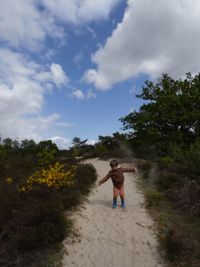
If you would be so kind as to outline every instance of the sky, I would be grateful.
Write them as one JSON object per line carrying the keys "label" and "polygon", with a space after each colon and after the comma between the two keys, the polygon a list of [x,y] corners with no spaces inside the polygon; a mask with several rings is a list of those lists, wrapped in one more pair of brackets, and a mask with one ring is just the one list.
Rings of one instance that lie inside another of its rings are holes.
{"label": "sky", "polygon": [[50,139],[61,148],[69,148],[74,137],[85,139],[92,144],[97,141],[99,135],[106,136],[118,131],[122,133],[122,124],[119,119],[133,111],[139,109],[143,102],[135,96],[141,92],[143,84],[147,79],[155,81],[161,77],[163,73],[167,73],[174,78],[183,78],[188,71],[193,74],[200,73],[200,0],[194,0],[98,0],[18,0],[12,1],[0,0],[1,7],[0,12],[0,137],[20,140],[31,139],[38,141]]}

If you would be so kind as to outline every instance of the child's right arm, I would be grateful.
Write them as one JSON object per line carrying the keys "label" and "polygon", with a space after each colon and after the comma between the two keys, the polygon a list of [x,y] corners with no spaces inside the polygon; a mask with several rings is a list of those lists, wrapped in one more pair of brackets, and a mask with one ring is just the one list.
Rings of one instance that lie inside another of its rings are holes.
{"label": "child's right arm", "polygon": [[110,172],[104,177],[104,178],[100,180],[98,184],[99,184],[99,186],[105,182],[111,177]]}

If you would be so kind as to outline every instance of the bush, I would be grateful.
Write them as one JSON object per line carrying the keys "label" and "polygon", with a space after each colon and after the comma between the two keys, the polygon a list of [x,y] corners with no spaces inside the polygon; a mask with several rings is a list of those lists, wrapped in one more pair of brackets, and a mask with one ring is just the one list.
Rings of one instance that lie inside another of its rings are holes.
{"label": "bush", "polygon": [[180,178],[176,173],[166,173],[162,172],[158,178],[156,182],[156,185],[158,189],[164,191],[162,190],[166,190],[173,186],[174,186],[175,183],[180,182],[181,179]]}
{"label": "bush", "polygon": [[77,186],[82,194],[87,194],[90,192],[92,184],[96,181],[97,177],[96,173],[96,169],[90,164],[80,164],[77,169],[75,178],[76,188]]}
{"label": "bush", "polygon": [[176,228],[173,226],[174,225],[169,223],[169,219],[166,214],[165,216],[161,215],[159,219],[158,226],[158,238],[160,242],[161,247],[164,249],[167,254],[167,256],[170,261],[174,261],[176,257],[177,257],[180,255],[181,249],[181,243],[179,239],[177,237],[177,228]]}
{"label": "bush", "polygon": [[152,166],[151,162],[149,161],[143,161],[144,162],[140,162],[138,165],[139,169],[142,171],[142,176],[145,180],[148,179]]}
{"label": "bush", "polygon": [[62,197],[65,208],[68,209],[75,207],[81,202],[83,194],[84,195],[88,195],[93,185],[97,178],[96,169],[90,164],[79,164],[77,167],[76,174],[74,178],[74,182],[72,186],[69,188],[65,188],[62,192]]}
{"label": "bush", "polygon": [[200,175],[200,143],[200,139],[199,139],[193,144],[192,144],[187,152],[185,158],[186,156],[186,165],[189,171],[197,175]]}
{"label": "bush", "polygon": [[162,199],[162,195],[159,191],[153,190],[149,190],[147,191],[146,191],[145,195],[146,199],[147,207],[154,207],[159,206]]}
{"label": "bush", "polygon": [[[96,179],[96,169],[91,165],[80,165],[77,169],[77,173],[68,171],[72,169],[71,161],[65,166],[58,164],[42,170],[33,171],[33,167],[25,172],[23,168],[25,163],[18,165],[18,169],[13,169],[12,164],[8,161],[5,166],[9,166],[8,171],[9,174],[16,174],[17,178],[8,176],[4,178],[1,175],[0,186],[0,246],[5,249],[0,250],[0,265],[4,266],[39,266],[38,263],[31,265],[35,260],[33,256],[40,257],[41,263],[45,257],[41,257],[40,250],[46,249],[61,242],[70,231],[71,223],[64,214],[65,209],[79,204],[84,194],[88,194],[92,185]],[[26,190],[20,190],[22,185],[26,187],[27,183],[32,186]],[[66,178],[66,184],[60,183],[61,178]],[[73,184],[68,178],[73,176]],[[5,174],[7,169],[5,167],[2,173]],[[24,174],[29,174],[25,178]],[[41,178],[44,183],[40,183]],[[31,172],[35,175],[30,176]],[[18,174],[22,174],[21,178]],[[54,179],[52,182],[50,178]]]}
{"label": "bush", "polygon": [[[74,166],[77,166],[77,161],[64,151],[59,152],[55,144],[50,141],[44,141],[36,144],[31,140],[26,140],[22,141],[21,145],[8,139],[2,144],[0,144],[0,239],[0,266],[11,266],[15,267],[28,266],[33,267],[38,266],[45,266],[47,258],[48,250],[61,242],[70,231],[72,223],[64,214],[65,210],[77,205],[82,199],[84,194],[89,193],[90,189],[96,178],[96,172],[93,166],[85,165],[79,166],[77,174]],[[49,162],[53,165],[48,167]]]}
{"label": "bush", "polygon": [[45,195],[47,196],[41,199],[35,194],[27,198],[27,204],[24,209],[16,214],[15,220],[16,220],[21,222],[20,228],[16,227],[15,231],[11,236],[11,240],[15,240],[17,247],[20,251],[35,250],[42,248],[61,241],[64,239],[66,232],[66,224],[64,214],[64,207],[58,194],[53,193]]}

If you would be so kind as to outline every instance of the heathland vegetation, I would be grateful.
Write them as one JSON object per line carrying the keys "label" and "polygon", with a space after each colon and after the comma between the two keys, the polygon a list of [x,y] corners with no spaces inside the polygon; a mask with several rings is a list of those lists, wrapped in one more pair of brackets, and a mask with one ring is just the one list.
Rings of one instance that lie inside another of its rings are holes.
{"label": "heathland vegetation", "polygon": [[86,164],[79,164],[74,158],[64,155],[58,150],[57,146],[50,141],[43,141],[37,144],[32,140],[24,140],[20,143],[7,138],[1,141],[0,150],[0,248],[0,266],[54,266],[54,255],[51,250],[56,251],[59,247],[62,241],[70,232],[72,227],[72,223],[66,216],[65,211],[76,207],[81,201],[84,195],[88,194],[92,186],[96,179],[96,172],[93,166]]}
{"label": "heathland vegetation", "polygon": [[50,141],[43,141],[37,144],[32,140],[24,140],[19,143],[8,138],[0,141],[0,210],[1,214],[0,223],[0,265],[11,266],[25,266],[28,261],[30,266],[34,265],[35,259],[42,263],[46,261],[44,250],[55,244],[59,244],[70,230],[71,223],[65,215],[64,211],[78,205],[85,194],[88,194],[96,178],[95,170],[91,165],[81,164],[80,159],[99,157],[105,159],[110,157],[121,158],[128,157],[141,158],[139,167],[143,175],[142,184],[144,188],[148,207],[157,221],[158,232],[161,248],[165,250],[170,266],[198,266],[200,259],[200,146],[200,75],[192,76],[189,72],[185,79],[176,80],[165,74],[156,82],[146,81],[138,98],[142,99],[143,103],[138,111],[134,111],[120,119],[126,133],[117,132],[110,136],[99,136],[98,142],[93,145],[87,144],[87,140],[82,140],[78,137],[74,137],[72,146],[65,150],[58,150],[57,146]]}
{"label": "heathland vegetation", "polygon": [[141,94],[137,96],[145,101],[138,111],[133,112],[121,119],[125,130],[130,129],[129,143],[136,155],[149,160],[143,166],[144,171],[143,174],[146,191],[147,204],[156,217],[158,224],[158,235],[161,245],[165,250],[170,262],[170,266],[199,266],[200,258],[200,74],[192,76],[189,72],[185,79],[174,80],[167,75],[163,75],[161,79],[156,83],[147,80]]}

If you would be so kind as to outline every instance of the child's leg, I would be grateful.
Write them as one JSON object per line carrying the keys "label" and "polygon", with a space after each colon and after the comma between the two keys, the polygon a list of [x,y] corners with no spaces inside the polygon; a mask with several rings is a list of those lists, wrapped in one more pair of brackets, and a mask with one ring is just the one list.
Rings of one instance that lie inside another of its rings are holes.
{"label": "child's leg", "polygon": [[119,188],[113,187],[113,207],[116,207],[117,205],[118,189]]}
{"label": "child's leg", "polygon": [[117,201],[118,193],[118,189],[119,188],[115,187],[113,189],[113,200]]}
{"label": "child's leg", "polygon": [[125,206],[124,197],[124,186],[123,186],[119,189],[119,193],[121,200],[121,206]]}

